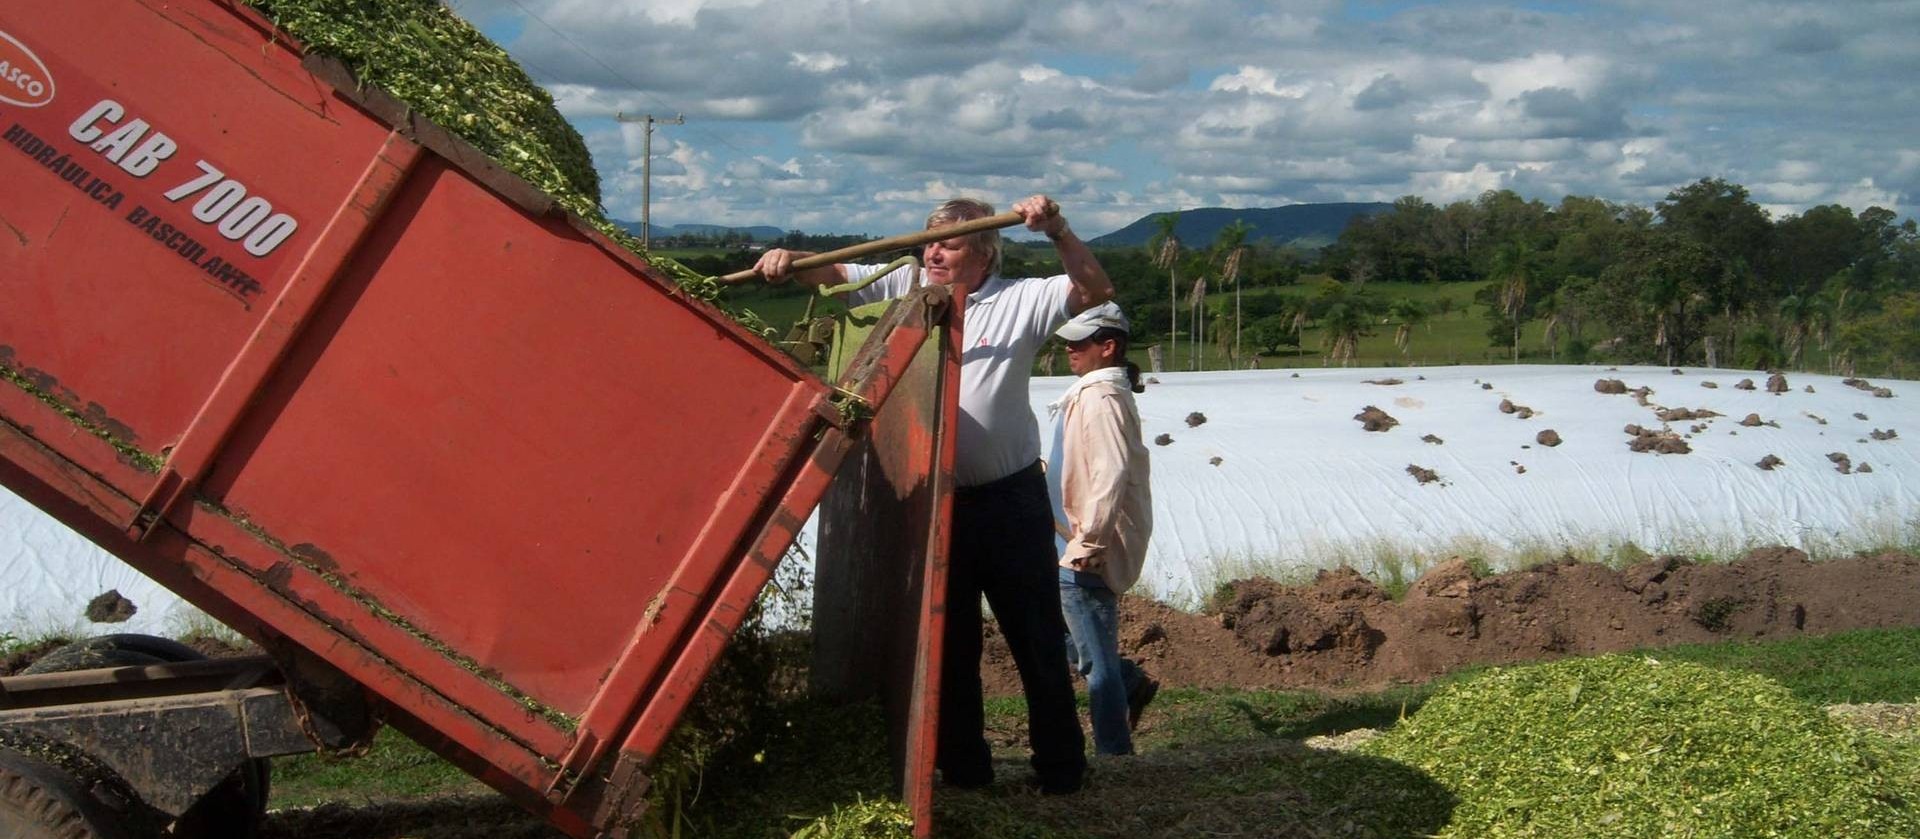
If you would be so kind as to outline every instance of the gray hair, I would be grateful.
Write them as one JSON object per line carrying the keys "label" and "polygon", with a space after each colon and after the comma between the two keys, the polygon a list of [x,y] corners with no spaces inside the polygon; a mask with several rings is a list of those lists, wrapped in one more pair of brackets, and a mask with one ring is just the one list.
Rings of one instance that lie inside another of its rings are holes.
{"label": "gray hair", "polygon": [[[966,198],[952,198],[939,205],[927,218],[926,228],[931,229],[939,226],[995,216],[993,206],[981,200]],[[975,245],[986,249],[989,253],[990,276],[999,274],[1002,269],[1002,238],[999,229],[990,229],[970,234]]]}

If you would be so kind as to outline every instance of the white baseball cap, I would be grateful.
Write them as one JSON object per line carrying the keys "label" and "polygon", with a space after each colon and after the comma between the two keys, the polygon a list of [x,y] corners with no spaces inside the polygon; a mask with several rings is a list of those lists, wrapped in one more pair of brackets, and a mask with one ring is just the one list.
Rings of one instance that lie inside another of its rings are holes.
{"label": "white baseball cap", "polygon": [[1054,333],[1060,338],[1070,342],[1084,340],[1102,328],[1115,329],[1130,336],[1130,323],[1116,303],[1106,302],[1088,309],[1077,315]]}

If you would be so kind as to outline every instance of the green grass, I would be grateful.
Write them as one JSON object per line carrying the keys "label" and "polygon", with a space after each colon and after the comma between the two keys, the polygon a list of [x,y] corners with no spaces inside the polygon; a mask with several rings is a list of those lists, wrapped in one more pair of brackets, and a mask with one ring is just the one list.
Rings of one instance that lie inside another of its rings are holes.
{"label": "green grass", "polygon": [[[805,313],[810,298],[817,297],[810,288],[793,285],[770,286],[760,283],[747,283],[728,287],[722,293],[722,299],[733,308],[752,311],[776,329],[776,337],[784,337],[786,333]],[[845,312],[846,306],[837,299],[819,298],[815,306],[815,316],[835,315]]]}
{"label": "green grass", "polygon": [[270,807],[277,808],[314,806],[331,801],[384,801],[420,799],[485,792],[488,788],[451,764],[389,727],[381,730],[366,755],[359,757],[335,757],[311,754],[274,760]]}
{"label": "green grass", "polygon": [[[1391,729],[1448,689],[1486,674],[1478,666],[1423,684],[1339,696],[1315,692],[1164,689],[1143,718],[1134,759],[1096,758],[1088,791],[1068,798],[1041,797],[1025,788],[1026,706],[1019,696],[987,699],[988,736],[996,755],[997,784],[982,793],[940,789],[935,798],[943,836],[1060,839],[1217,835],[1416,837],[1443,831],[1478,792],[1450,788],[1426,772],[1377,756],[1306,749],[1300,739],[1362,728]],[[878,711],[868,707],[830,709],[803,701],[785,705],[772,734],[708,768],[691,794],[669,804],[682,837],[901,837],[899,805],[890,802]],[[1827,637],[1669,647],[1637,655],[1764,675],[1801,703],[1818,704],[1920,701],[1920,628],[1855,631]],[[275,761],[275,808],[328,802],[392,802],[481,794],[479,784],[395,733],[384,732],[366,759],[295,758]],[[1891,774],[1920,786],[1920,737],[1863,740]]]}
{"label": "green grass", "polygon": [[[1404,297],[1431,304],[1444,297],[1453,301],[1453,310],[1416,328],[1404,355],[1393,343],[1394,325],[1374,323],[1374,335],[1362,338],[1353,366],[1425,366],[1511,362],[1510,350],[1492,347],[1487,338],[1484,308],[1472,303],[1472,294],[1482,283],[1434,284],[1372,283],[1366,289],[1388,301]],[[721,297],[731,308],[753,311],[782,334],[804,314],[808,296],[803,288],[748,283],[726,288]],[[1324,364],[1324,330],[1310,326],[1302,332],[1301,347],[1259,357],[1260,367],[1318,367]],[[1551,354],[1541,343],[1545,325],[1535,321],[1527,325],[1522,338],[1522,362],[1545,363]],[[1249,289],[1245,294],[1248,298],[1277,295],[1300,296],[1313,294],[1311,285]],[[1229,358],[1210,337],[1203,353],[1208,370],[1228,369]],[[1167,370],[1187,370],[1190,348],[1183,337],[1180,347],[1170,350]],[[837,314],[845,309],[837,300],[823,300],[816,305],[816,315]],[[1145,370],[1149,368],[1146,345],[1136,345],[1128,355]],[[1054,375],[1067,375],[1063,357],[1056,359]],[[1231,306],[1231,293],[1209,295]],[[1249,342],[1242,345],[1249,356],[1257,351]],[[1149,327],[1164,333],[1165,323]],[[1183,320],[1181,330],[1184,336],[1188,327]]]}
{"label": "green grass", "polygon": [[1920,629],[1858,630],[1824,637],[1808,637],[1777,641],[1737,641],[1717,644],[1677,646],[1646,653],[1662,660],[1686,661],[1720,668],[1746,671],[1764,675],[1785,686],[1803,700],[1821,705],[1880,702],[1909,703],[1920,701]]}
{"label": "green grass", "polygon": [[[1364,285],[1361,290],[1386,302],[1406,297],[1427,305],[1436,313],[1413,331],[1405,354],[1394,343],[1395,323],[1374,322],[1371,335],[1361,338],[1352,367],[1375,367],[1505,363],[1513,361],[1510,348],[1492,346],[1487,336],[1486,308],[1473,302],[1474,295],[1486,282],[1448,283],[1398,283],[1377,282]],[[1311,324],[1302,331],[1299,348],[1282,348],[1277,354],[1257,356],[1261,368],[1319,367],[1325,363],[1325,330]],[[1544,324],[1536,321],[1524,325],[1521,341],[1521,362],[1540,363],[1551,360],[1553,355],[1543,343]],[[1253,288],[1243,291],[1243,300],[1267,296],[1287,296],[1305,300],[1315,295],[1315,285],[1305,281],[1294,286]],[[1211,334],[1211,324],[1203,357],[1209,370],[1227,369],[1230,361]],[[1186,370],[1191,346],[1183,339],[1168,370]],[[1208,294],[1210,304],[1231,308],[1234,297],[1231,291]],[[1451,312],[1440,314],[1437,308],[1442,298],[1452,302]],[[1253,356],[1259,350],[1243,339],[1243,354]],[[1144,365],[1146,356],[1142,348],[1136,360]],[[1187,335],[1188,327],[1183,319],[1180,334]],[[1166,324],[1155,324],[1156,331],[1165,332]]]}

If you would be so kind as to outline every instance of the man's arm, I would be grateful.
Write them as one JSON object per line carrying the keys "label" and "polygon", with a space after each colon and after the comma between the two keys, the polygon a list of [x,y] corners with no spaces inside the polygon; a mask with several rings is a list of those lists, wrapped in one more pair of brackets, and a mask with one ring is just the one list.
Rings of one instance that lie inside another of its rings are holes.
{"label": "man's arm", "polygon": [[846,281],[844,265],[836,264],[821,266],[796,272],[792,270],[792,263],[800,259],[816,255],[811,252],[771,249],[763,253],[752,269],[769,283],[776,284],[792,280],[811,287],[840,284]]}
{"label": "man's arm", "polygon": [[1057,204],[1043,195],[1036,195],[1015,204],[1012,209],[1026,217],[1026,228],[1043,233],[1055,247],[1071,284],[1068,299],[1069,313],[1076,315],[1092,307],[1111,300],[1115,292],[1110,279],[1088,246],[1073,233]]}

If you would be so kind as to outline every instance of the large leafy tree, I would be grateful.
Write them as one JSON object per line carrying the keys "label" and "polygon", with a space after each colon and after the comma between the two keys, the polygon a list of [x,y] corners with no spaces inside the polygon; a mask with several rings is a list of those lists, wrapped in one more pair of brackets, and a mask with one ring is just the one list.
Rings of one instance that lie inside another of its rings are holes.
{"label": "large leafy tree", "polygon": [[1677,232],[1661,229],[1643,234],[1623,255],[1621,260],[1604,271],[1589,302],[1597,303],[1603,318],[1617,327],[1629,356],[1659,357],[1668,365],[1677,364],[1704,335],[1711,317],[1719,310],[1726,294],[1724,265],[1703,245]]}
{"label": "large leafy tree", "polygon": [[1837,204],[1812,207],[1803,214],[1782,219],[1774,226],[1773,245],[1767,264],[1768,272],[1774,279],[1774,292],[1782,297],[1806,297],[1817,292],[1825,281],[1838,272],[1850,268],[1867,252],[1869,245],[1862,223],[1849,208]]}
{"label": "large leafy tree", "polygon": [[1726,333],[1730,339],[1741,313],[1758,309],[1764,301],[1778,296],[1768,285],[1769,279],[1761,274],[1771,250],[1773,227],[1766,211],[1752,201],[1745,187],[1717,178],[1707,178],[1676,189],[1655,207],[1664,228],[1704,247],[1708,254],[1721,264],[1723,291],[1716,303],[1726,319]]}

